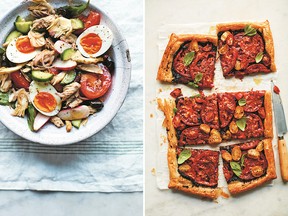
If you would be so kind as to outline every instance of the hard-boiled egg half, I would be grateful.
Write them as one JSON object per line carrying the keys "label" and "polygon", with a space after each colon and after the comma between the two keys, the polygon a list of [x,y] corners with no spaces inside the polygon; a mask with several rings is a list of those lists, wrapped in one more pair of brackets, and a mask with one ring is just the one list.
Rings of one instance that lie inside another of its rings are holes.
{"label": "hard-boiled egg half", "polygon": [[86,57],[97,57],[103,54],[109,49],[112,44],[113,38],[113,34],[111,30],[106,26],[102,25],[96,25],[89,28],[82,33],[78,38],[76,42],[78,48],[82,55]]}
{"label": "hard-boiled egg half", "polygon": [[53,86],[46,82],[40,82],[32,81],[29,88],[29,93],[30,100],[34,106],[38,111],[44,115],[49,116],[53,116],[57,114],[61,109],[61,98],[57,95],[57,91],[56,90]]}
{"label": "hard-boiled egg half", "polygon": [[9,60],[10,61],[14,63],[21,63],[26,62],[34,58],[40,51],[40,49],[36,49],[31,45],[30,40],[28,36],[22,36],[18,38],[16,38],[10,42],[8,46],[6,51],[6,55]]}

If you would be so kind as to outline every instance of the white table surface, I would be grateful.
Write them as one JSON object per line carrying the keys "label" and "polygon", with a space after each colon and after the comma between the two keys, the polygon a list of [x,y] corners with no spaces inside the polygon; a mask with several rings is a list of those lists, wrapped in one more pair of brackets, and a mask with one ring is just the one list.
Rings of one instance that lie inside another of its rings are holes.
{"label": "white table surface", "polygon": [[[155,100],[157,93],[156,75],[158,67],[160,61],[159,56],[158,41],[159,29],[167,24],[186,24],[208,22],[217,22],[251,20],[265,21],[267,18],[270,22],[276,47],[276,63],[278,67],[278,73],[277,84],[281,91],[281,96],[284,104],[286,116],[288,116],[288,87],[287,83],[288,77],[287,73],[288,67],[288,39],[287,41],[288,29],[285,23],[288,23],[288,2],[284,0],[256,0],[252,1],[248,0],[239,1],[233,0],[220,0],[216,1],[210,0],[179,0],[175,1],[169,0],[146,0],[145,24],[146,28],[145,49],[145,81],[146,85],[145,92],[145,124],[145,158],[146,162],[145,173],[145,208],[146,216],[170,216],[179,215],[183,216],[225,215],[281,216],[288,215],[288,184],[284,184],[281,179],[279,167],[278,152],[274,152],[276,157],[276,165],[278,178],[274,181],[274,185],[262,187],[234,198],[230,198],[226,200],[220,198],[218,202],[212,202],[195,197],[168,190],[159,190],[157,187],[155,174],[157,154],[160,145],[156,127],[160,125],[156,123],[156,105]],[[272,143],[276,145],[276,138]],[[286,141],[288,137],[286,134]]]}
{"label": "white table surface", "polygon": [[[110,215],[141,216],[143,212],[143,192],[121,193],[94,193],[48,192],[26,191],[10,191],[0,190],[0,215],[10,216],[14,215],[21,216],[41,215],[50,216],[76,216],[83,215],[88,216],[101,215],[105,216]],[[121,17],[127,16],[127,10],[129,10],[129,5],[117,0],[106,2],[98,3],[98,1],[92,0],[90,1],[109,14],[112,19],[116,21],[126,38],[130,49],[131,56],[133,60],[132,65],[136,63],[137,65],[137,71],[133,69],[131,79],[134,80],[140,79],[138,73],[141,72],[142,63],[143,49],[138,49],[139,46],[135,46],[135,40],[140,39],[138,43],[142,44],[142,21],[143,5],[141,0],[133,1],[133,6],[134,14],[138,13],[137,19],[128,18],[131,22],[123,22]],[[18,4],[23,0],[6,0],[0,2],[1,17],[6,11],[1,10],[2,4],[11,5]],[[127,29],[131,29],[131,25],[133,25],[133,32],[127,32]]]}

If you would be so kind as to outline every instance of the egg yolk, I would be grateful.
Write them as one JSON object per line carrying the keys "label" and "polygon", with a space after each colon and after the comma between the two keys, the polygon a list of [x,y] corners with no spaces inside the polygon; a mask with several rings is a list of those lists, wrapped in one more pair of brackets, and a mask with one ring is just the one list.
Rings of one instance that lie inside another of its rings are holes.
{"label": "egg yolk", "polygon": [[34,51],[36,49],[31,45],[30,40],[28,37],[20,37],[22,38],[18,38],[16,42],[16,46],[17,50],[23,53],[29,53]]}
{"label": "egg yolk", "polygon": [[35,96],[34,101],[34,103],[37,108],[44,112],[50,112],[56,109],[57,104],[56,100],[53,95],[47,92],[40,92]]}
{"label": "egg yolk", "polygon": [[80,40],[80,43],[83,48],[84,49],[86,53],[91,54],[97,53],[101,48],[102,44],[102,40],[97,34],[93,33],[89,33]]}

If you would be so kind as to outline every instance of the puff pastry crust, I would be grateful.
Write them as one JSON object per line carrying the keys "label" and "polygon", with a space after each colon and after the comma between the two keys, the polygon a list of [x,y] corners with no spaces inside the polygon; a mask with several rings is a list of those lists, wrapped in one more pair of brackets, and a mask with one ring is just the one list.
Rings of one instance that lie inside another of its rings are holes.
{"label": "puff pastry crust", "polygon": [[222,32],[232,30],[242,30],[246,27],[244,26],[250,25],[254,28],[261,32],[265,43],[265,49],[266,51],[269,55],[271,59],[271,63],[270,68],[271,72],[276,72],[275,56],[274,51],[274,46],[272,34],[270,27],[269,21],[267,20],[263,22],[239,22],[225,23],[217,24],[216,27],[217,36],[219,32]]}
{"label": "puff pastry crust", "polygon": [[169,40],[164,53],[159,67],[157,76],[157,80],[171,83],[174,79],[172,71],[173,58],[175,54],[182,44],[187,41],[194,41],[206,43],[204,42],[210,42],[216,46],[217,46],[217,37],[212,35],[191,34],[185,34],[177,35],[174,33],[172,33]]}

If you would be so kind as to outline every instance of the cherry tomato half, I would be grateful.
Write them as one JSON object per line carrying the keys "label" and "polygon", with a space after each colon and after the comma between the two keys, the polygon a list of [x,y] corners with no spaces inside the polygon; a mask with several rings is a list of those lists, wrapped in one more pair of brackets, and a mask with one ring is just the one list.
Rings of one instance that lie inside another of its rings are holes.
{"label": "cherry tomato half", "polygon": [[84,28],[82,29],[76,30],[74,33],[77,35],[81,34],[84,31],[90,27],[95,25],[99,25],[100,23],[101,15],[98,13],[94,11],[91,11],[87,17],[83,16],[85,15],[81,15],[78,17],[84,24]]}
{"label": "cherry tomato half", "polygon": [[111,84],[112,79],[111,78],[110,72],[108,70],[104,65],[103,68],[103,74],[98,74],[90,73],[82,74],[81,77],[80,83],[81,85],[80,90],[83,95],[89,99],[95,99],[100,97],[104,95],[108,90]]}
{"label": "cherry tomato half", "polygon": [[26,88],[24,89],[28,90],[30,85],[29,80],[28,82],[20,71],[17,71],[12,73],[11,72],[10,77],[15,87],[20,89],[21,88]]}

